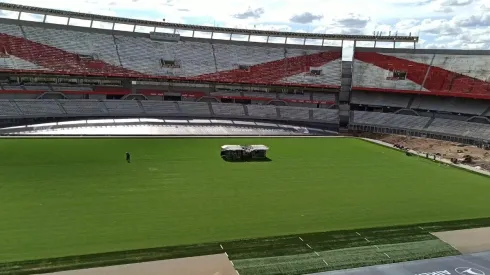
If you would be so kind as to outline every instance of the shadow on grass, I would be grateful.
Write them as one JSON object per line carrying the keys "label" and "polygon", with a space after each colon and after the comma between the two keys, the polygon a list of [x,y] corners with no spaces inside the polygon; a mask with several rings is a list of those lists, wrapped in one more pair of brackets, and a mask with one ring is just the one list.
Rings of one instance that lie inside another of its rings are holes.
{"label": "shadow on grass", "polygon": [[257,159],[246,159],[234,160],[223,158],[222,159],[227,162],[237,163],[250,162],[271,162],[272,160],[272,159],[265,157],[267,158]]}

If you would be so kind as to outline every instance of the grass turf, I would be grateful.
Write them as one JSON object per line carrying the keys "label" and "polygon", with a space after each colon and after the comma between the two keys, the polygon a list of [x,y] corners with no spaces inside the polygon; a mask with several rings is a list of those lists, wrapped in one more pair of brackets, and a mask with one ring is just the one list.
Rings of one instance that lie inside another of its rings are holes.
{"label": "grass turf", "polygon": [[[424,159],[407,157],[396,151],[354,139],[259,138],[255,139],[190,139],[5,139],[0,141],[0,261],[4,262],[186,244],[194,244],[227,240],[346,229],[363,228],[473,218],[490,216],[490,207],[486,195],[490,190],[490,180],[486,177],[439,165]],[[270,157],[273,162],[251,163],[228,163],[219,159],[219,145],[226,144],[265,144],[271,147]],[[133,163],[127,164],[123,158],[126,150],[133,154]]]}

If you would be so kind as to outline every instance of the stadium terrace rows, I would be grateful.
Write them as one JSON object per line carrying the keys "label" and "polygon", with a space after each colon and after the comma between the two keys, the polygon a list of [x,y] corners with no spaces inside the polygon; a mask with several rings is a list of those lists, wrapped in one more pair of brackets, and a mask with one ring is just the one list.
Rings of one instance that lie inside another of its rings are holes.
{"label": "stadium terrace rows", "polygon": [[[0,73],[6,77],[0,80],[0,119],[5,120],[28,118],[119,117],[157,116],[240,118],[323,124],[336,128],[348,126],[353,131],[392,132],[479,143],[490,141],[490,51],[388,49],[355,47],[353,61],[342,61],[342,48],[305,45],[262,43],[181,37],[176,41],[153,40],[149,34],[57,25],[17,20],[0,19]],[[37,81],[38,77],[49,81]]]}
{"label": "stadium terrace rows", "polygon": [[[257,85],[287,85],[304,87],[337,88],[341,86],[342,47],[327,47],[211,40],[195,38],[182,38],[176,42],[152,40],[148,35],[122,32],[117,33],[77,27],[35,23],[23,25],[16,21],[17,25],[4,23],[0,23],[0,68],[4,71],[26,71],[75,75],[89,75],[142,78],[162,78],[223,83],[243,83]],[[483,51],[447,51],[367,48],[355,48],[353,68],[352,88],[363,90],[395,90],[409,92],[428,92],[453,95],[490,96],[489,76],[490,55]]]}

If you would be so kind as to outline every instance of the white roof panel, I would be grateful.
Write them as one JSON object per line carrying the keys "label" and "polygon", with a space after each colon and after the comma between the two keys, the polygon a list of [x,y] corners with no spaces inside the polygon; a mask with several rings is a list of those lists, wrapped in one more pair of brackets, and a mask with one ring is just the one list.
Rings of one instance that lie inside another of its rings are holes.
{"label": "white roof panel", "polygon": [[238,145],[224,145],[220,147],[222,148],[220,149],[225,150],[234,151],[239,150],[243,150],[242,146]]}

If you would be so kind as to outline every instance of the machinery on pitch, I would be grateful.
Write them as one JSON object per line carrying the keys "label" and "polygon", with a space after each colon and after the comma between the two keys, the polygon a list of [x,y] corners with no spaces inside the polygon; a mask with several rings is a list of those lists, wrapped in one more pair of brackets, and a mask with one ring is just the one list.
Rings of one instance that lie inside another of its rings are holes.
{"label": "machinery on pitch", "polygon": [[254,161],[269,160],[266,155],[266,154],[269,149],[267,146],[263,145],[222,145],[221,148],[221,156],[224,160],[231,161]]}

